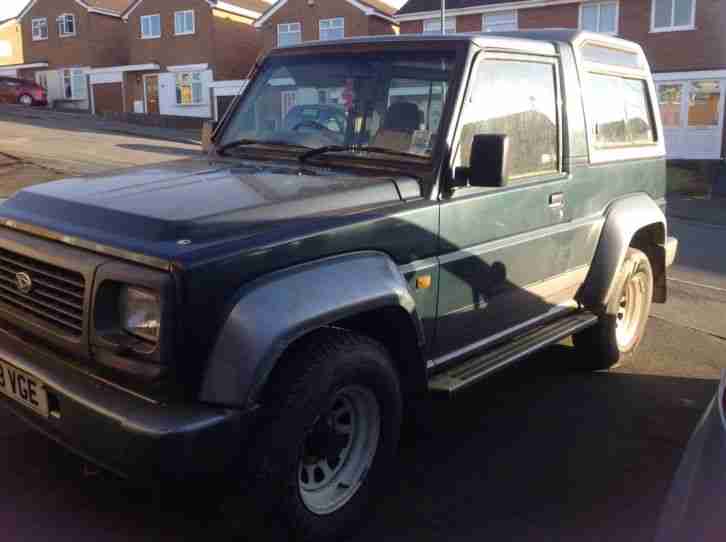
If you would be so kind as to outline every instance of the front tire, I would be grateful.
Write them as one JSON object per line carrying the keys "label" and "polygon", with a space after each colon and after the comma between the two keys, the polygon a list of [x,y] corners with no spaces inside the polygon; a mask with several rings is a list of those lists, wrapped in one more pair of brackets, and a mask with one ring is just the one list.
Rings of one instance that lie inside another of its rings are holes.
{"label": "front tire", "polygon": [[273,411],[258,441],[256,474],[262,483],[263,501],[297,540],[338,540],[349,535],[365,517],[372,500],[382,488],[398,447],[402,413],[402,401],[399,381],[391,359],[384,347],[372,339],[342,330],[325,329],[314,333],[290,350],[272,378],[264,399]]}
{"label": "front tire", "polygon": [[20,105],[27,106],[32,106],[33,104],[33,97],[27,94],[23,94],[18,98],[18,102]]}
{"label": "front tire", "polygon": [[573,343],[580,358],[579,366],[592,370],[601,370],[615,367],[634,353],[642,340],[649,315],[652,301],[654,279],[649,259],[641,250],[629,248],[623,263],[618,273],[617,286],[606,309],[605,314],[601,315],[597,324],[573,335]]}

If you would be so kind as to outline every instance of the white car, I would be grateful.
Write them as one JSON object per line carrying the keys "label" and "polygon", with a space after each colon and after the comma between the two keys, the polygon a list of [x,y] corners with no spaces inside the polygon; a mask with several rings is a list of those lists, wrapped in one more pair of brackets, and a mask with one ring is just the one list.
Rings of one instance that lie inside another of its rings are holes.
{"label": "white car", "polygon": [[662,512],[655,542],[696,541],[726,541],[726,419],[724,412],[726,405],[726,371],[723,371],[717,394],[710,403],[690,439],[683,457],[673,481]]}

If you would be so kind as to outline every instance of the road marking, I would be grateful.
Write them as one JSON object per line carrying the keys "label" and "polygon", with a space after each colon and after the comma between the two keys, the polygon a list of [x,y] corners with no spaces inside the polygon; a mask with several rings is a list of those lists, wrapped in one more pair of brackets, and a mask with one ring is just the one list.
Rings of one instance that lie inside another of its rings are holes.
{"label": "road marking", "polygon": [[670,281],[698,287],[726,293],[726,288],[722,288],[714,286],[699,283],[670,277],[667,277],[667,280]]}
{"label": "road marking", "polygon": [[662,321],[677,326],[711,336],[722,341],[726,341],[726,337],[718,333],[704,329],[699,327],[686,324],[679,322],[660,316],[650,313],[649,318]]}

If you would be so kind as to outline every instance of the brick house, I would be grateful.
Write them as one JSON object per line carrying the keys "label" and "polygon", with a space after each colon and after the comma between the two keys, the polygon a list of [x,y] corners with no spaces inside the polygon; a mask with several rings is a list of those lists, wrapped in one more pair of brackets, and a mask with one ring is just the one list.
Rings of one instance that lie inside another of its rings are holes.
{"label": "brick house", "polygon": [[265,0],[135,0],[128,5],[120,16],[124,22],[126,61],[106,68],[91,71],[91,81],[97,98],[95,112],[100,113],[132,113],[194,119],[215,117],[218,104],[211,89],[222,88],[228,90],[227,94],[236,94],[259,53],[259,37],[253,25],[256,19],[270,6]]}
{"label": "brick house", "polygon": [[[669,158],[684,159],[716,160],[726,156],[726,144],[724,116],[724,98],[726,91],[726,2],[721,0],[447,0],[446,30],[450,32],[506,31],[520,29],[554,28],[576,28],[612,34],[640,43],[647,55],[657,84]],[[403,33],[440,32],[440,0],[409,0],[395,15]]]}
{"label": "brick house", "polygon": [[[259,18],[255,25],[262,37],[263,51],[266,52],[276,47],[311,41],[340,39],[350,37],[373,35],[389,35],[398,33],[398,26],[393,17],[396,9],[381,0],[278,0]],[[320,105],[338,107],[344,102],[344,88],[328,89],[321,92],[312,92],[294,87],[279,86],[277,95],[270,93],[267,98],[269,102],[265,105],[269,123],[284,122],[290,112],[296,107]]]}
{"label": "brick house", "polygon": [[255,23],[262,36],[263,50],[267,51],[275,47],[308,41],[334,39],[359,36],[398,34],[398,25],[393,16],[397,10],[383,0],[278,0]]}
{"label": "brick house", "polygon": [[27,79],[34,79],[48,90],[49,100],[56,105],[77,109],[90,109],[91,103],[87,75],[92,68],[112,65],[126,62],[125,31],[120,12],[126,7],[128,0],[31,0],[16,19],[20,25],[24,59],[24,63],[17,67],[18,76]]}

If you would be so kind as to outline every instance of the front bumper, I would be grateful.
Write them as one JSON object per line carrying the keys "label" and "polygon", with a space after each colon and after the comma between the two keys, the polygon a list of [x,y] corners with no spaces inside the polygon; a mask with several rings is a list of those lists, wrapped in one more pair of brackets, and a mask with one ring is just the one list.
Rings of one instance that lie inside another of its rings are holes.
{"label": "front bumper", "polygon": [[665,264],[666,268],[670,267],[673,263],[675,259],[677,253],[678,245],[678,239],[674,237],[667,237],[664,247],[665,249]]}
{"label": "front bumper", "polygon": [[30,425],[89,461],[123,476],[149,482],[229,475],[229,470],[241,466],[240,453],[244,436],[256,413],[224,409],[198,404],[167,405],[155,403],[82,372],[77,367],[45,350],[24,341],[4,329],[0,329],[0,358],[43,382],[52,404],[52,415],[46,418],[5,396],[0,394],[0,404],[9,409]]}

